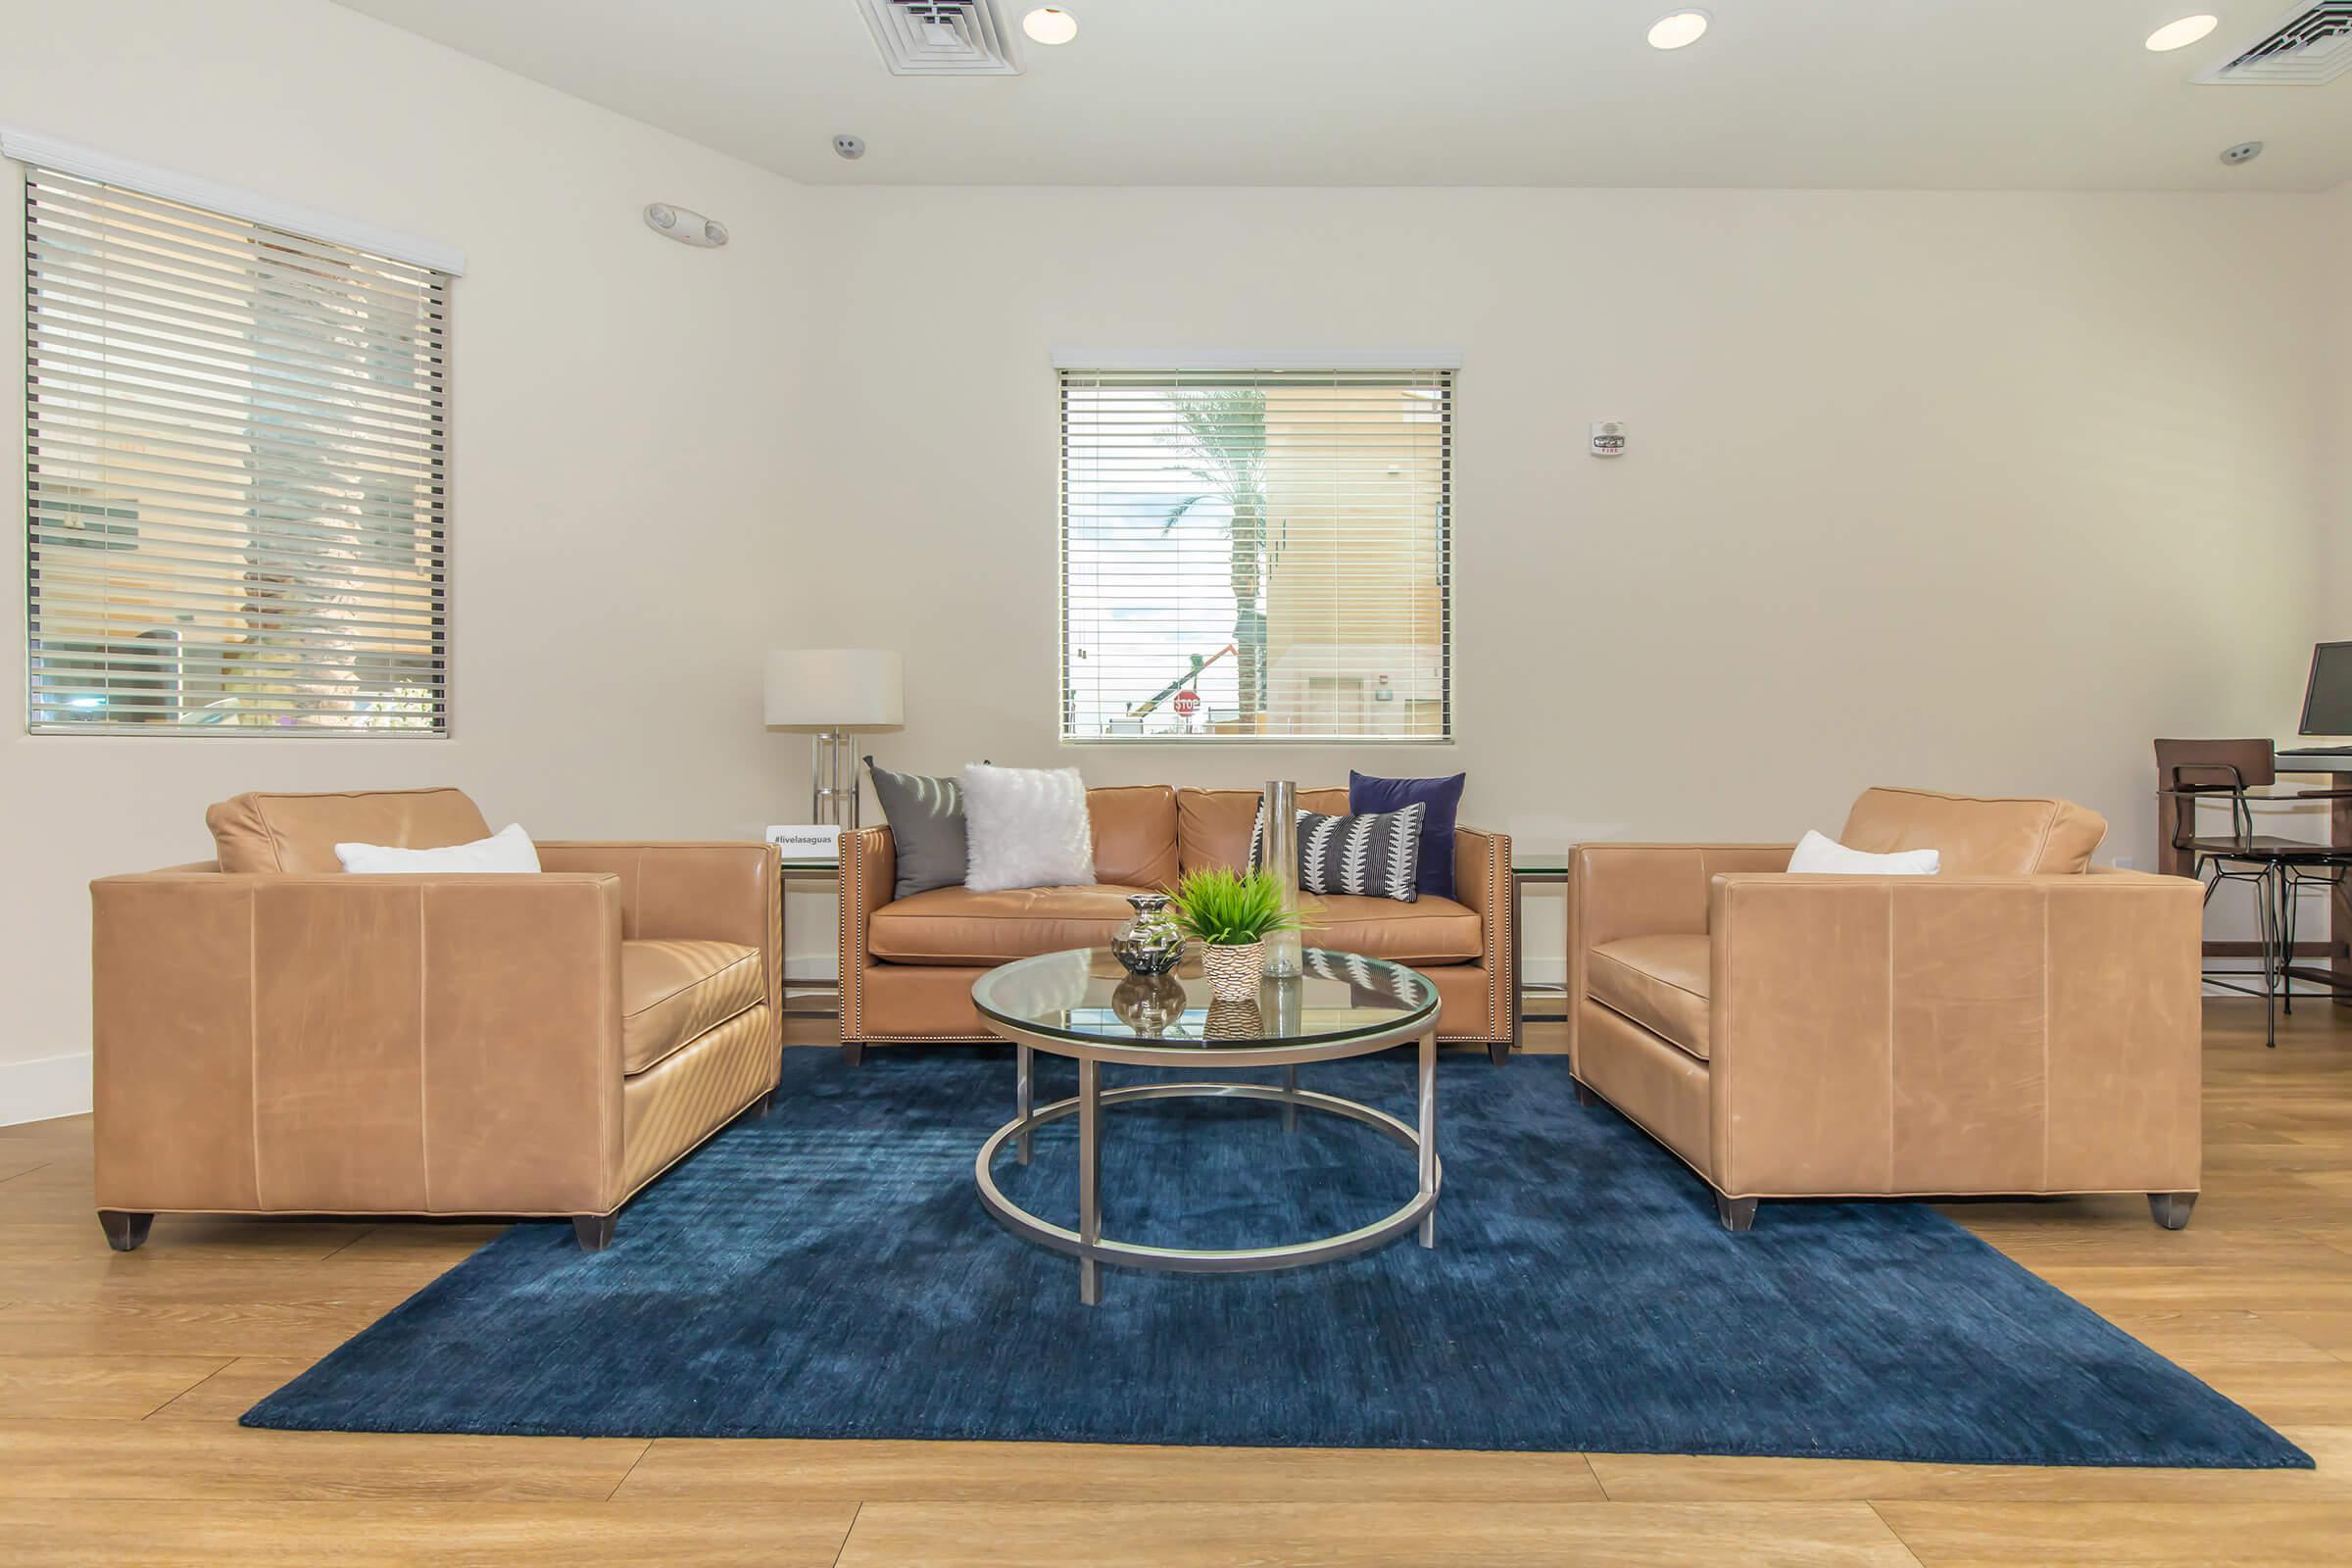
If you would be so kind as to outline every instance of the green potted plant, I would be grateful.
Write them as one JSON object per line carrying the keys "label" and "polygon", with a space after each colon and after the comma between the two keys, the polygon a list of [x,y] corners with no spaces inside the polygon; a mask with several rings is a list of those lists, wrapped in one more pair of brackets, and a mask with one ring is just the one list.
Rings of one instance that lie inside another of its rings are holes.
{"label": "green potted plant", "polygon": [[1180,928],[1202,944],[1202,968],[1216,1000],[1233,1001],[1255,998],[1261,973],[1264,938],[1274,933],[1301,928],[1300,914],[1284,906],[1283,891],[1272,873],[1262,869],[1242,873],[1221,867],[1191,872],[1180,881],[1175,894],[1175,916]]}

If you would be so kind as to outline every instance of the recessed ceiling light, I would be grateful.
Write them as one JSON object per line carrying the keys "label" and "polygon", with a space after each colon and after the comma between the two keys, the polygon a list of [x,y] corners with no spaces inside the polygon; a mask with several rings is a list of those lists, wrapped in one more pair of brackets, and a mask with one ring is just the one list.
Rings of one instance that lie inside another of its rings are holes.
{"label": "recessed ceiling light", "polygon": [[1074,39],[1077,29],[1076,18],[1058,7],[1042,7],[1029,11],[1023,18],[1023,29],[1029,38],[1041,44],[1052,45],[1064,44]]}
{"label": "recessed ceiling light", "polygon": [[1650,46],[1663,50],[1679,49],[1694,42],[1707,30],[1710,19],[1706,12],[1698,10],[1683,10],[1668,15],[1654,24],[1646,34]]}
{"label": "recessed ceiling light", "polygon": [[2218,18],[2210,13],[2186,16],[2158,28],[2145,39],[2145,47],[2151,52],[2168,52],[2194,44],[2209,35],[2218,25]]}

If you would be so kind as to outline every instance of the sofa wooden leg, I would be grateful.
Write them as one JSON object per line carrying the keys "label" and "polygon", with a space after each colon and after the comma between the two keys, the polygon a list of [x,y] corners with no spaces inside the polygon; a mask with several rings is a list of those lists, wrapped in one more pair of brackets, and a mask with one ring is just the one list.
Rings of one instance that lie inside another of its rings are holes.
{"label": "sofa wooden leg", "polygon": [[152,1212],[139,1212],[100,1209],[97,1214],[110,1248],[118,1251],[128,1251],[137,1249],[148,1239],[154,1216]]}
{"label": "sofa wooden leg", "polygon": [[1488,1042],[1488,1051],[1491,1062],[1499,1065],[1507,1061],[1511,1054],[1511,1047],[1507,1039]]}
{"label": "sofa wooden leg", "polygon": [[2186,1227],[2198,1196],[2196,1192],[2180,1193],[2152,1193],[2148,1195],[2152,1216],[2155,1222],[2167,1230],[2179,1230]]}
{"label": "sofa wooden leg", "polygon": [[1736,1199],[1717,1194],[1717,1203],[1719,1219],[1724,1229],[1734,1233],[1746,1233],[1752,1228],[1758,1202],[1755,1198]]}
{"label": "sofa wooden leg", "polygon": [[861,1041],[844,1041],[840,1048],[842,1059],[849,1065],[854,1067],[860,1064],[864,1047]]}
{"label": "sofa wooden leg", "polygon": [[1597,1106],[1604,1102],[1596,1093],[1580,1080],[1574,1082],[1574,1092],[1576,1103],[1581,1106]]}
{"label": "sofa wooden leg", "polygon": [[613,1238],[617,1216],[617,1212],[601,1215],[576,1215],[572,1220],[578,1245],[583,1251],[600,1251],[610,1246]]}

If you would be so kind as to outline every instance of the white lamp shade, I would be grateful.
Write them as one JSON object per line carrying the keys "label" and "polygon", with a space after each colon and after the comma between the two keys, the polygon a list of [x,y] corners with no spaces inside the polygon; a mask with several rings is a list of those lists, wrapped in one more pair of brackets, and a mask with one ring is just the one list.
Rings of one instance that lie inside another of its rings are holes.
{"label": "white lamp shade", "polygon": [[770,651],[765,665],[765,722],[768,727],[816,730],[889,728],[903,724],[902,660],[895,651],[856,649],[799,649]]}

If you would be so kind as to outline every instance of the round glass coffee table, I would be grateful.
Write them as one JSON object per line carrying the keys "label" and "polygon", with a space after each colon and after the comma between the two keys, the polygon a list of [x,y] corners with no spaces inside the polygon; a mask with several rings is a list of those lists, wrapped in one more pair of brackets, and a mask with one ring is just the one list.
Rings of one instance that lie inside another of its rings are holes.
{"label": "round glass coffee table", "polygon": [[[974,1167],[979,1195],[992,1215],[1024,1239],[1078,1257],[1081,1301],[1098,1304],[1102,1264],[1163,1270],[1245,1272],[1296,1267],[1359,1254],[1418,1227],[1421,1246],[1431,1248],[1443,1171],[1436,1146],[1437,995],[1431,981],[1400,963],[1309,948],[1299,979],[1262,981],[1253,1002],[1216,1002],[1193,958],[1168,976],[1130,977],[1106,949],[1049,953],[991,970],[973,985],[974,1004],[987,1028],[1017,1046],[1016,1115],[981,1145]],[[1187,1096],[1259,1100],[1279,1104],[1287,1131],[1301,1108],[1355,1119],[1406,1147],[1417,1157],[1418,1187],[1412,1200],[1387,1216],[1346,1233],[1264,1247],[1213,1250],[1155,1247],[1103,1238],[1100,1191],[1102,1108],[1109,1105]],[[1079,1229],[1050,1223],[1008,1200],[992,1177],[994,1160],[1008,1142],[1027,1165],[1036,1128],[1073,1115],[1079,1122]],[[1298,1087],[1298,1066],[1375,1053],[1408,1041],[1418,1041],[1418,1125],[1361,1102]],[[1183,1082],[1102,1089],[1102,1064],[1285,1068],[1283,1083]],[[1076,1059],[1079,1080],[1077,1096],[1041,1106],[1033,1104],[1035,1051]]]}

